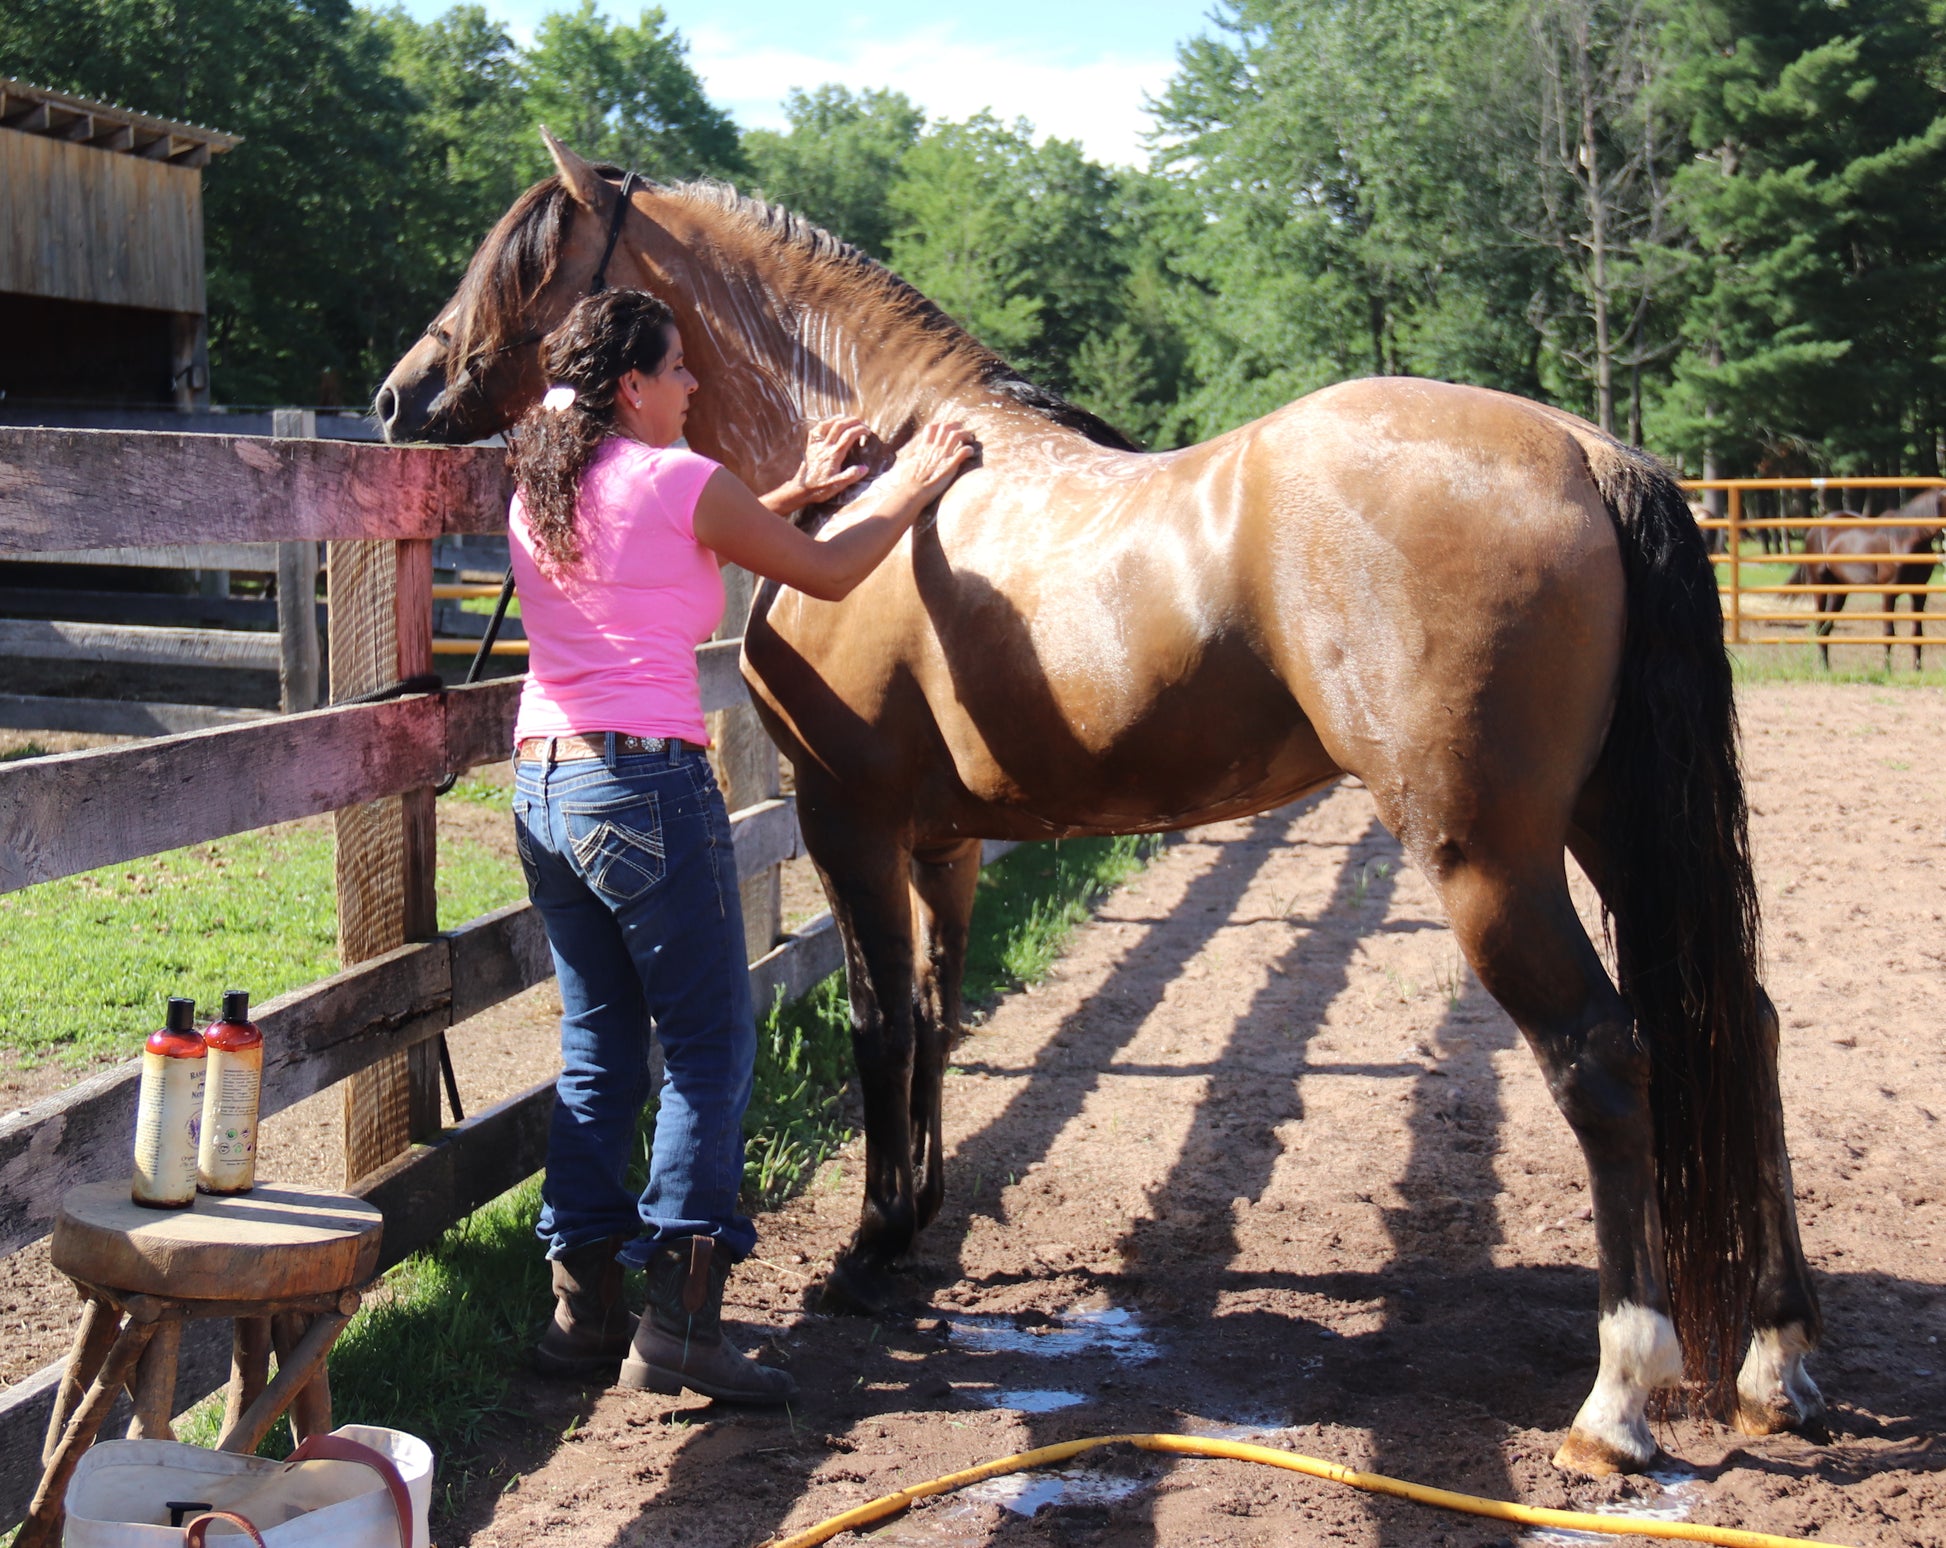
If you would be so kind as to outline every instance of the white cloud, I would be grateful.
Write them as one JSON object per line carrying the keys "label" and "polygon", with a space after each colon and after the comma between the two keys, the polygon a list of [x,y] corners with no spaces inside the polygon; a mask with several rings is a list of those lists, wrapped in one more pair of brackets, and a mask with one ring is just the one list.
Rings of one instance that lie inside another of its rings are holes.
{"label": "white cloud", "polygon": [[1160,93],[1175,68],[1174,57],[1139,58],[1113,55],[1056,57],[1009,42],[966,41],[952,24],[934,24],[895,38],[860,36],[821,51],[779,46],[707,23],[682,28],[690,47],[689,61],[702,78],[710,98],[745,127],[784,127],[781,104],[790,89],[837,83],[855,91],[885,87],[902,92],[934,118],[962,119],[986,108],[1007,122],[1025,116],[1040,134],[1078,141],[1093,160],[1119,165],[1147,165],[1141,135],[1152,127],[1143,98]]}

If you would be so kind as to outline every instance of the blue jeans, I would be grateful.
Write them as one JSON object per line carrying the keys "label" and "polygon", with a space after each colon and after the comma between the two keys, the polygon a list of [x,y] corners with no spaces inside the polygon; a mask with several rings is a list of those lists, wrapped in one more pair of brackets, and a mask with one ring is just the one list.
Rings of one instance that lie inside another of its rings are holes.
{"label": "blue jeans", "polygon": [[[562,1054],[538,1230],[553,1257],[587,1243],[621,1235],[624,1261],[640,1267],[657,1241],[711,1235],[739,1259],[756,1245],[753,1224],[736,1209],[743,1167],[742,1119],[751,1094],[755,1040],[736,868],[725,806],[704,753],[676,742],[668,753],[616,755],[611,737],[607,757],[516,764],[515,838],[532,900],[547,929],[563,1005]],[[652,1023],[662,1045],[665,1069],[647,1187],[638,1200],[624,1185],[639,1116],[650,1094],[649,1037]]]}

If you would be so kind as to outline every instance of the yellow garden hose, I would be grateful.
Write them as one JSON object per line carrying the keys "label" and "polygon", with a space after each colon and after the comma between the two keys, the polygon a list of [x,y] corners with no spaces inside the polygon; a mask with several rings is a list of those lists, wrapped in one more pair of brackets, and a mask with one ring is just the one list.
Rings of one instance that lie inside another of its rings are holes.
{"label": "yellow garden hose", "polygon": [[914,1485],[833,1516],[809,1528],[767,1544],[765,1548],[814,1548],[843,1532],[866,1526],[903,1510],[918,1499],[949,1492],[986,1479],[1065,1461],[1085,1452],[1110,1445],[1126,1444],[1148,1451],[1230,1459],[1263,1464],[1425,1504],[1529,1526],[1702,1542],[1726,1548],[1839,1548],[1834,1544],[1731,1528],[1532,1507],[1420,1485],[1382,1475],[1361,1472],[1324,1460],[1271,1447],[1176,1434],[1136,1433],[1075,1440],[1016,1454]]}

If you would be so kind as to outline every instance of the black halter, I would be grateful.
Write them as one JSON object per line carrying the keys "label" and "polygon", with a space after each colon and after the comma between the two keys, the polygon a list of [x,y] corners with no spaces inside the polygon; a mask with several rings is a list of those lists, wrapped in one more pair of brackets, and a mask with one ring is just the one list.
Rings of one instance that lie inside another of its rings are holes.
{"label": "black halter", "polygon": [[607,288],[607,268],[617,245],[625,215],[630,206],[634,187],[641,179],[637,172],[629,170],[625,174],[619,190],[619,195],[611,216],[602,257],[596,268],[588,291],[589,295],[599,294]]}

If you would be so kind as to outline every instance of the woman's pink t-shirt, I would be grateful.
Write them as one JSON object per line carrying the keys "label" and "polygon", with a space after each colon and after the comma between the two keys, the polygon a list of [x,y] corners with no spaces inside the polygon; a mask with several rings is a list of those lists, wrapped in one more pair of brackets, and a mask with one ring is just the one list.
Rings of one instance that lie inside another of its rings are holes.
{"label": "woman's pink t-shirt", "polygon": [[718,558],[695,539],[693,521],[700,492],[719,464],[685,449],[652,447],[617,435],[604,443],[583,476],[575,517],[580,560],[565,571],[541,567],[521,496],[516,492],[510,512],[511,556],[531,656],[514,732],[518,739],[611,731],[707,742],[694,649],[713,634],[724,610],[724,593]]}

